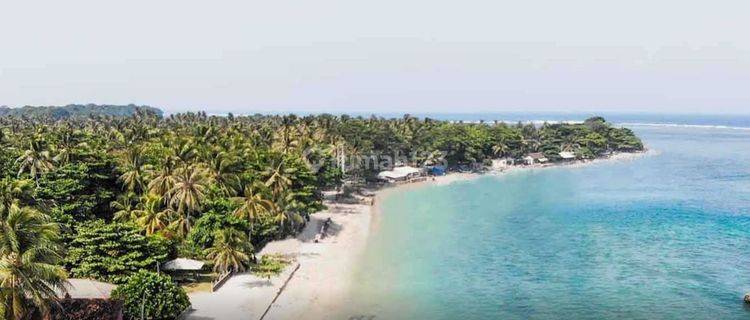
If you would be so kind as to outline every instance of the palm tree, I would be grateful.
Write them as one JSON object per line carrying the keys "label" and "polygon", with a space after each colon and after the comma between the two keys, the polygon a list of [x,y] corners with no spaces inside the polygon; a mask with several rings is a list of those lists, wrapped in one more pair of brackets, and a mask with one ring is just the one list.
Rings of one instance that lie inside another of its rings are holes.
{"label": "palm tree", "polygon": [[540,147],[541,147],[541,143],[538,139],[534,138],[524,138],[522,141],[524,152],[538,152]]}
{"label": "palm tree", "polygon": [[19,203],[21,199],[31,199],[33,194],[33,182],[28,179],[24,180],[0,180],[0,206],[4,206],[8,209],[11,205]]}
{"label": "palm tree", "polygon": [[162,210],[162,198],[155,195],[148,195],[143,197],[138,209],[132,212],[137,216],[136,223],[144,229],[147,235],[151,235],[165,229],[167,226],[167,220],[172,215],[172,211],[169,207]]}
{"label": "palm tree", "polygon": [[274,135],[273,144],[273,149],[282,153],[285,154],[289,153],[292,150],[300,146],[300,139],[299,134],[292,123],[293,119],[290,117],[284,117],[284,122],[281,127],[279,127]]}
{"label": "palm tree", "polygon": [[144,190],[146,176],[150,170],[151,166],[147,164],[141,155],[142,151],[141,148],[133,147],[126,151],[122,160],[122,173],[118,179],[119,182],[122,183],[127,191],[139,193]]}
{"label": "palm tree", "polygon": [[309,194],[304,191],[287,191],[280,199],[273,212],[275,213],[274,218],[278,221],[281,228],[285,227],[285,222],[290,221],[290,226],[294,227],[298,223],[304,222],[300,213],[306,205],[299,199]]}
{"label": "palm tree", "polygon": [[176,170],[174,187],[168,193],[170,197],[170,203],[180,217],[177,230],[179,235],[186,235],[190,228],[190,219],[191,213],[201,208],[202,203],[205,198],[205,193],[208,187],[208,180],[206,170],[196,165],[190,165]]}
{"label": "palm tree", "polygon": [[149,182],[148,187],[149,192],[164,198],[168,202],[169,191],[174,187],[176,180],[174,173],[174,169],[173,160],[171,157],[167,157],[164,161],[160,169],[156,173],[152,180]]}
{"label": "palm tree", "polygon": [[178,236],[179,238],[184,239],[190,231],[192,226],[193,217],[188,214],[179,212],[173,210],[170,218],[170,222],[168,226],[169,231]]}
{"label": "palm tree", "polygon": [[492,151],[495,156],[499,158],[501,158],[506,155],[509,151],[510,149],[506,143],[505,141],[500,141],[492,147]]}
{"label": "palm tree", "polygon": [[245,270],[245,266],[250,260],[250,254],[252,254],[253,248],[245,234],[234,229],[230,229],[218,230],[216,233],[213,247],[206,249],[206,257],[213,260],[214,266],[214,271],[219,272],[223,272],[232,271],[241,272]]}
{"label": "palm tree", "polygon": [[216,153],[211,157],[209,171],[210,175],[225,195],[233,195],[237,193],[236,190],[240,181],[240,180],[235,171],[237,165],[235,157],[224,151],[221,151]]}
{"label": "palm tree", "polygon": [[63,165],[71,162],[75,153],[77,148],[82,147],[87,147],[86,143],[79,143],[79,138],[77,137],[81,134],[81,130],[66,130],[60,133],[59,140],[55,149],[56,154],[53,159],[56,162],[61,165]]}
{"label": "palm tree", "polygon": [[193,147],[193,142],[189,140],[182,139],[176,142],[173,146],[173,151],[175,159],[179,162],[184,165],[191,163],[193,159],[197,157],[197,152],[194,146]]}
{"label": "palm tree", "polygon": [[29,143],[29,148],[21,156],[16,159],[15,163],[20,165],[19,166],[18,176],[20,177],[24,172],[28,171],[31,176],[35,179],[37,186],[38,186],[39,175],[53,169],[54,167],[49,151],[43,149],[41,141],[34,139]]}
{"label": "palm tree", "polygon": [[281,160],[277,166],[268,168],[264,173],[269,177],[266,179],[265,186],[270,187],[274,194],[277,198],[288,188],[292,185],[292,181],[289,175],[294,171],[285,167],[283,161]]}
{"label": "palm tree", "polygon": [[59,227],[47,216],[31,208],[12,205],[0,212],[0,276],[0,316],[5,319],[25,319],[29,318],[33,308],[45,312],[49,310],[49,302],[57,299],[57,292],[65,292],[66,274],[65,269],[58,264],[62,261],[61,248],[58,244],[59,238]]}
{"label": "palm tree", "polygon": [[272,212],[275,208],[273,202],[265,198],[262,193],[256,191],[256,189],[251,186],[246,186],[244,190],[243,196],[230,198],[234,201],[241,205],[234,211],[234,215],[238,218],[248,220],[250,224],[250,229],[252,229],[252,225],[255,220]]}
{"label": "palm tree", "polygon": [[126,222],[135,221],[138,217],[135,213],[136,208],[133,203],[134,202],[135,194],[131,192],[126,193],[118,196],[117,200],[111,202],[110,207],[115,210],[114,215],[114,221]]}
{"label": "palm tree", "polygon": [[561,145],[560,147],[561,151],[574,151],[580,148],[580,144],[576,136],[572,135],[565,135],[561,140]]}

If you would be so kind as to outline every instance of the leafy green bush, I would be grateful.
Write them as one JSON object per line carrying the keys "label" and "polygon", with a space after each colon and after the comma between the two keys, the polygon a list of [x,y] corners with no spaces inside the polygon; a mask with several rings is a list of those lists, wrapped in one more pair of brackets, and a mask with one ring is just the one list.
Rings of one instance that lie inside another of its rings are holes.
{"label": "leafy green bush", "polygon": [[264,277],[268,278],[279,275],[283,271],[285,267],[291,263],[291,261],[285,257],[281,255],[264,255],[257,264],[252,266],[252,273],[260,277]]}
{"label": "leafy green bush", "polygon": [[71,274],[76,277],[88,277],[116,283],[123,283],[128,276],[142,269],[150,269],[155,270],[157,264],[165,261],[169,254],[169,245],[165,239],[159,237],[145,236],[139,233],[138,228],[130,224],[116,223],[106,224],[100,220],[83,224],[78,227],[76,235],[70,244],[66,261],[70,268]]}
{"label": "leafy green bush", "polygon": [[108,175],[114,168],[113,160],[105,157],[87,156],[84,162],[63,165],[41,176],[35,197],[39,201],[49,201],[54,204],[51,208],[60,215],[69,215],[77,221],[82,221],[105,218],[109,216],[110,210],[109,206],[119,188],[116,184],[116,180]]}
{"label": "leafy green bush", "polygon": [[169,276],[163,275],[148,271],[142,270],[128,278],[127,282],[115,289],[112,293],[112,298],[124,300],[125,307],[125,317],[128,319],[153,319],[157,320],[162,319],[174,319],[183,311],[190,306],[190,302],[184,289],[176,285]]}

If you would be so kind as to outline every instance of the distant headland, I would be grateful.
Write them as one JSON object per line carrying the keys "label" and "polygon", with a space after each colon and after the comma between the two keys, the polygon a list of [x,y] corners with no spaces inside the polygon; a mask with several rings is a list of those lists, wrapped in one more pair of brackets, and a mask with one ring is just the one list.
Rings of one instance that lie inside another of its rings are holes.
{"label": "distant headland", "polygon": [[140,111],[153,114],[162,117],[163,111],[154,107],[143,105],[139,106],[134,104],[122,105],[76,104],[71,104],[63,106],[25,106],[17,108],[12,108],[5,106],[0,106],[0,117],[6,116],[15,117],[46,117],[54,119],[83,118],[91,116],[103,116],[126,117],[131,116]]}

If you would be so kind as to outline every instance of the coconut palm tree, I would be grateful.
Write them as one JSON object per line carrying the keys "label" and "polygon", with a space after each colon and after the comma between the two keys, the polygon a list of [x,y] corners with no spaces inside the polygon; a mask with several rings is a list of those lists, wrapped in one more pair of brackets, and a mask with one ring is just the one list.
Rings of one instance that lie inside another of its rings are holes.
{"label": "coconut palm tree", "polygon": [[208,187],[208,175],[204,169],[196,165],[188,165],[176,171],[174,187],[168,192],[170,199],[170,204],[175,210],[179,218],[176,224],[178,234],[183,235],[189,233],[190,225],[191,213],[200,209],[206,195],[205,194]]}
{"label": "coconut palm tree", "polygon": [[54,167],[49,151],[43,149],[43,144],[40,140],[33,139],[29,144],[29,149],[25,150],[23,154],[16,159],[15,163],[19,165],[18,177],[20,177],[24,172],[28,172],[36,182],[38,187],[38,181],[40,174],[47,172],[53,169]]}
{"label": "coconut palm tree", "polygon": [[146,160],[141,156],[142,152],[142,149],[138,147],[132,147],[126,151],[121,160],[122,165],[121,169],[122,173],[119,177],[118,180],[128,192],[140,193],[145,190],[145,183],[146,177],[152,167],[144,161]]}
{"label": "coconut palm tree", "polygon": [[191,163],[197,156],[197,152],[192,141],[188,139],[178,139],[177,143],[173,144],[173,151],[175,159],[180,163],[184,165]]}
{"label": "coconut palm tree", "polygon": [[249,221],[251,228],[254,221],[258,218],[269,214],[275,210],[275,206],[273,202],[265,198],[262,193],[257,191],[257,189],[251,186],[245,186],[243,196],[230,198],[240,205],[234,212],[234,215],[238,218]]}
{"label": "coconut palm tree", "polygon": [[292,181],[290,177],[294,170],[289,168],[285,167],[283,161],[279,161],[278,165],[267,168],[264,174],[267,178],[265,184],[266,187],[270,187],[272,191],[277,198],[288,188],[292,185]]}
{"label": "coconut palm tree", "polygon": [[186,237],[190,231],[192,227],[193,220],[192,216],[186,213],[177,212],[173,210],[170,218],[170,222],[167,228],[173,234],[182,239]]}
{"label": "coconut palm tree", "polygon": [[224,151],[220,151],[213,154],[210,159],[208,171],[211,177],[225,195],[233,195],[237,193],[236,189],[239,188],[240,180],[236,173],[237,163],[236,158],[229,153]]}
{"label": "coconut palm tree", "polygon": [[80,142],[80,138],[82,134],[82,130],[71,130],[67,129],[59,133],[59,138],[54,150],[56,154],[53,159],[57,163],[60,165],[64,165],[73,161],[78,149],[88,147],[88,145],[84,142]]}
{"label": "coconut palm tree", "polygon": [[59,227],[47,216],[31,208],[13,205],[0,211],[0,280],[0,316],[4,319],[28,319],[35,308],[42,312],[49,310],[49,303],[57,298],[57,292],[65,292],[66,272],[59,264],[62,260],[61,251],[59,244]]}
{"label": "coconut palm tree", "polygon": [[157,195],[165,199],[165,201],[169,202],[169,191],[174,187],[176,180],[174,173],[174,159],[170,157],[166,157],[162,164],[161,168],[155,172],[153,179],[148,183],[148,189],[150,193]]}
{"label": "coconut palm tree", "polygon": [[496,157],[501,158],[506,155],[509,151],[510,149],[506,143],[504,142],[506,141],[500,141],[492,147],[492,152]]}
{"label": "coconut palm tree", "polygon": [[295,191],[289,191],[285,192],[281,199],[275,207],[274,214],[274,219],[279,222],[279,226],[283,229],[288,221],[293,230],[296,225],[304,222],[302,215],[306,208],[305,202],[301,200],[311,195],[308,192],[303,190]]}
{"label": "coconut palm tree", "polygon": [[143,197],[138,209],[134,210],[133,214],[137,216],[135,220],[138,225],[145,231],[147,235],[151,235],[165,229],[168,224],[168,219],[174,212],[169,208],[162,208],[163,199],[156,195],[151,194]]}
{"label": "coconut palm tree", "polygon": [[218,230],[216,233],[213,247],[206,249],[205,253],[207,258],[213,260],[214,266],[214,271],[219,272],[223,272],[232,271],[241,272],[245,270],[245,265],[249,263],[253,248],[245,234],[234,229],[230,229]]}
{"label": "coconut palm tree", "polygon": [[576,136],[572,135],[566,135],[561,139],[561,143],[560,147],[561,151],[574,151],[580,148],[580,144]]}
{"label": "coconut palm tree", "polygon": [[524,152],[538,152],[542,144],[541,143],[537,138],[524,138],[522,141],[523,148]]}
{"label": "coconut palm tree", "polygon": [[117,200],[111,202],[110,207],[115,210],[114,215],[114,221],[125,222],[135,221],[138,217],[136,213],[135,214],[136,207],[133,202],[136,197],[135,193],[129,192],[128,193],[122,194],[118,196]]}
{"label": "coconut palm tree", "polygon": [[23,180],[0,180],[0,205],[4,205],[7,208],[14,204],[18,204],[22,199],[27,200],[32,199],[34,182],[28,179]]}
{"label": "coconut palm tree", "polygon": [[301,142],[300,139],[300,135],[298,131],[294,126],[295,119],[291,116],[285,116],[282,124],[276,131],[273,137],[273,148],[277,151],[286,154],[296,148],[300,146]]}

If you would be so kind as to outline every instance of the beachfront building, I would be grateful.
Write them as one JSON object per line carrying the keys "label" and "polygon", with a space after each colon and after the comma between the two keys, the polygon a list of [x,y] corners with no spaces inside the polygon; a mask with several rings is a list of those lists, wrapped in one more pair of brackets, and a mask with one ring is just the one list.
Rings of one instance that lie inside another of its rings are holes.
{"label": "beachfront building", "polygon": [[387,171],[383,171],[378,174],[378,178],[387,182],[392,183],[406,181],[421,176],[421,170],[417,168],[408,166],[400,166]]}
{"label": "beachfront building", "polygon": [[68,284],[66,285],[67,293],[64,298],[79,299],[109,299],[113,290],[117,287],[116,285],[104,282],[88,279],[68,279]]}
{"label": "beachfront building", "polygon": [[549,161],[544,155],[543,153],[539,152],[535,153],[531,153],[524,157],[524,163],[528,165],[531,165],[537,163],[545,163]]}
{"label": "beachfront building", "polygon": [[512,166],[515,164],[515,160],[512,158],[502,158],[498,159],[493,159],[492,162],[492,169],[495,170],[502,170]]}
{"label": "beachfront building", "polygon": [[66,292],[59,291],[57,294],[60,300],[53,304],[50,312],[40,317],[46,320],[69,319],[90,319],[119,320],[123,320],[123,301],[111,299],[111,293],[117,286],[113,284],[98,281],[89,279],[68,279],[66,286]]}
{"label": "beachfront building", "polygon": [[571,161],[576,159],[576,157],[575,153],[567,151],[562,151],[564,152],[560,152],[559,155],[563,161]]}

